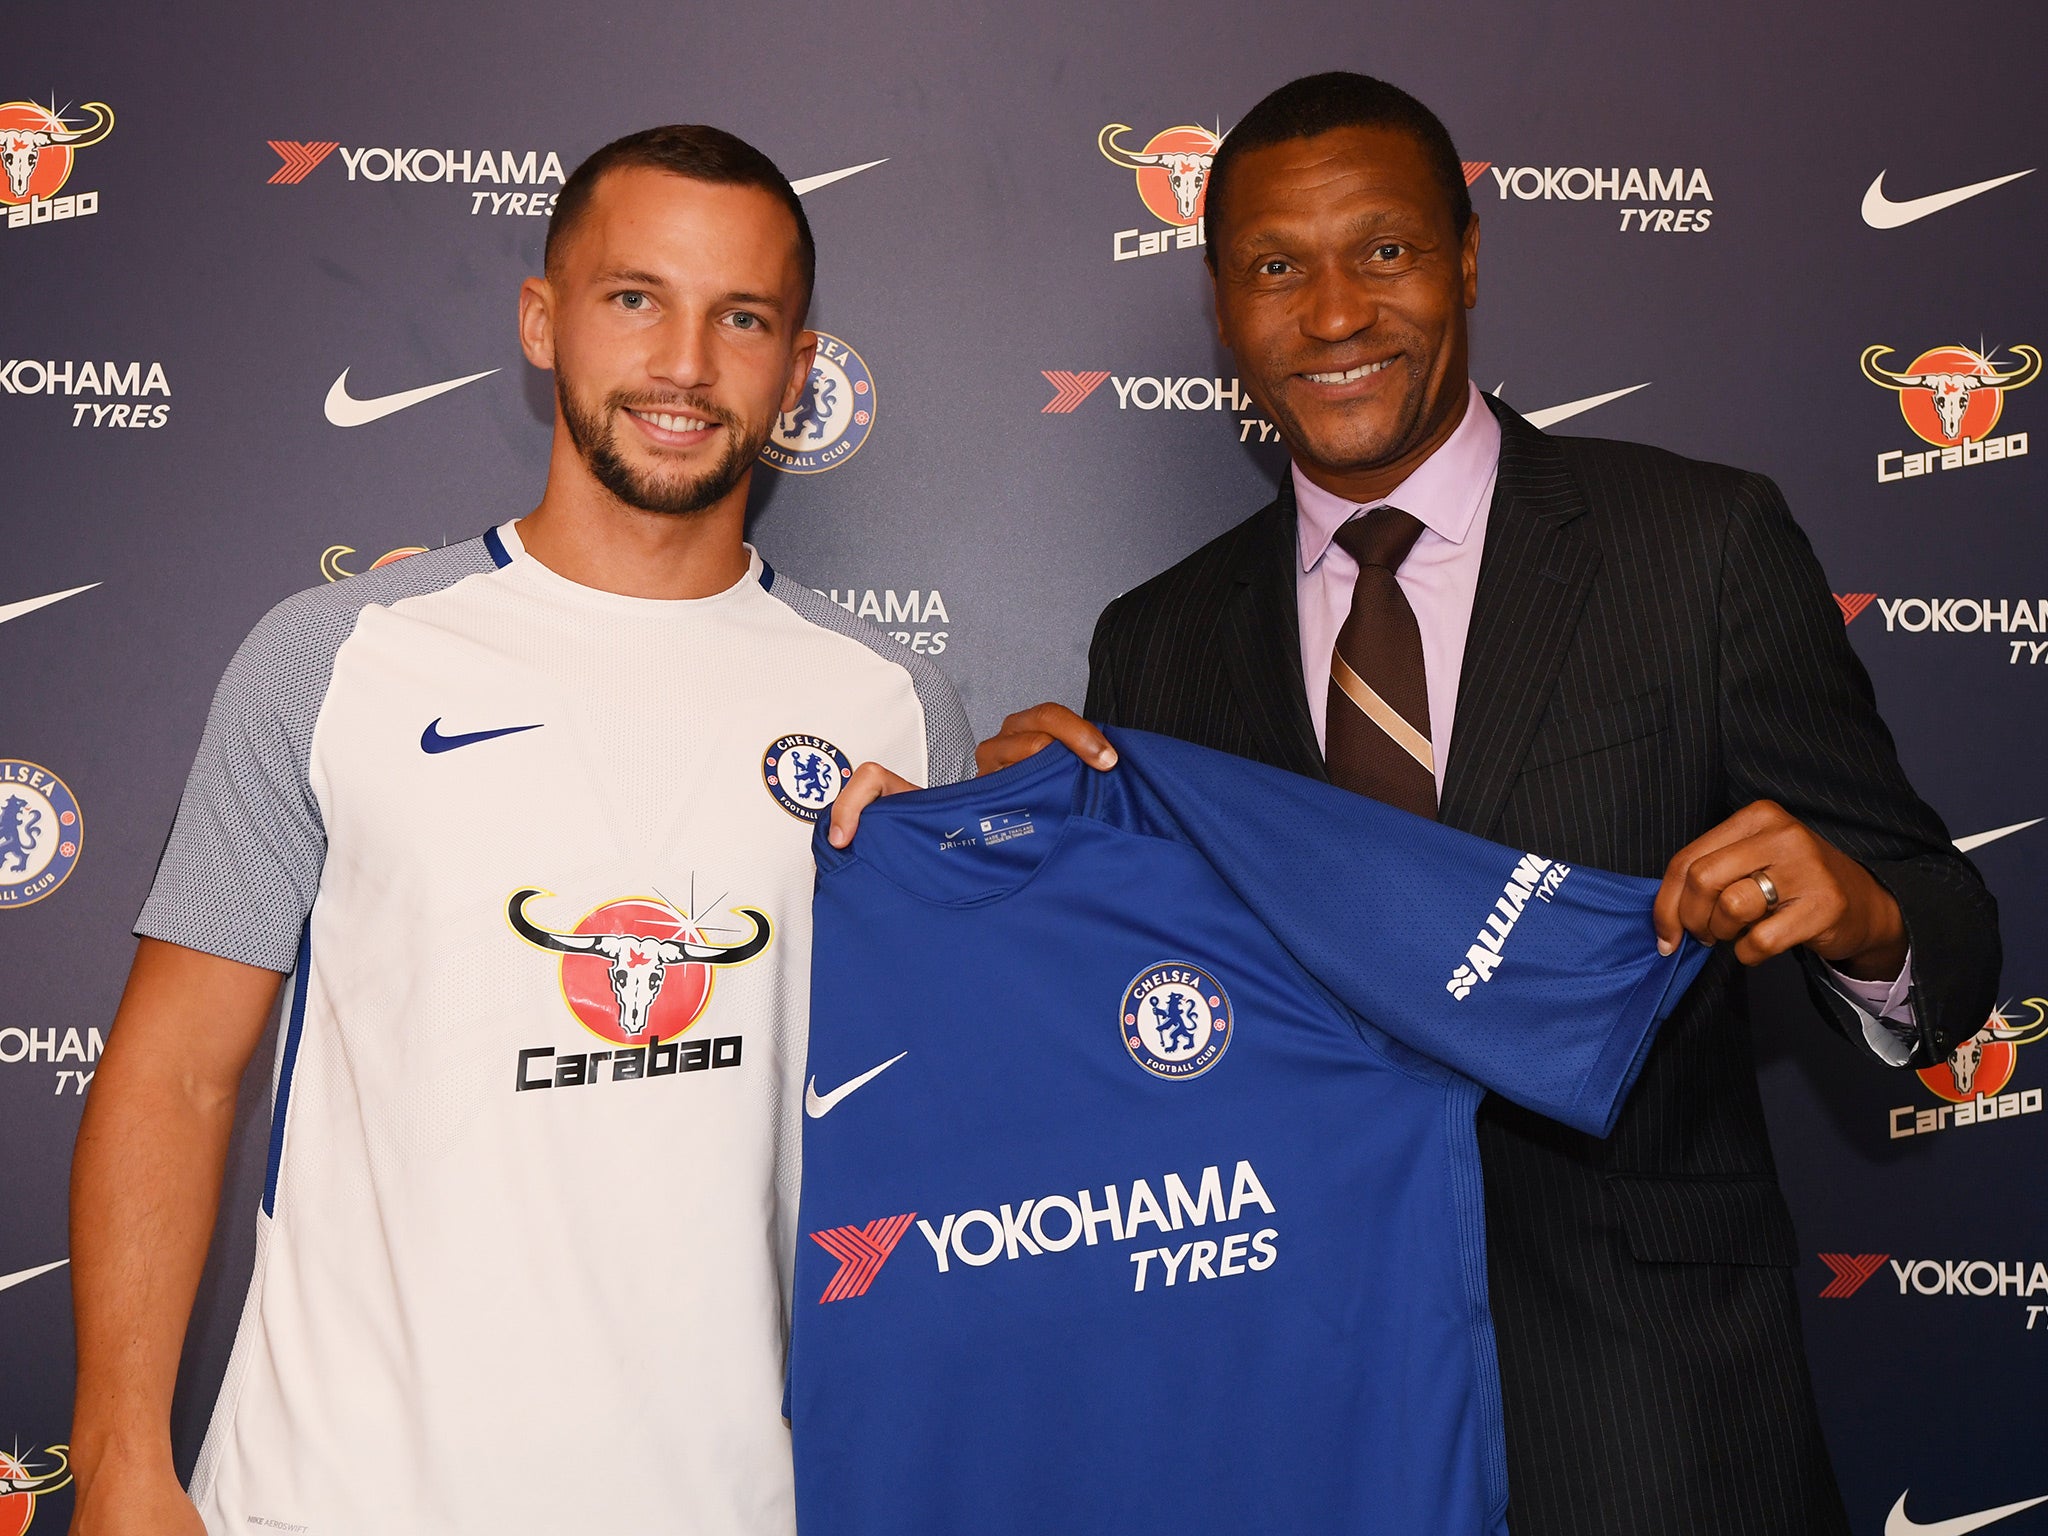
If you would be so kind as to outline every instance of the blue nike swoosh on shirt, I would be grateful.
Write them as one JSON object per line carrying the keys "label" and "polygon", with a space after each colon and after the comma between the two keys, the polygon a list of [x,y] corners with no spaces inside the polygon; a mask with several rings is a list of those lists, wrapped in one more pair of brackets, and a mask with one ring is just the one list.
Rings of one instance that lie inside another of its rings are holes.
{"label": "blue nike swoosh on shirt", "polygon": [[420,739],[420,747],[426,753],[437,754],[500,737],[540,728],[543,723],[485,730],[454,735],[444,735],[438,730],[442,720],[438,717],[423,730]]}

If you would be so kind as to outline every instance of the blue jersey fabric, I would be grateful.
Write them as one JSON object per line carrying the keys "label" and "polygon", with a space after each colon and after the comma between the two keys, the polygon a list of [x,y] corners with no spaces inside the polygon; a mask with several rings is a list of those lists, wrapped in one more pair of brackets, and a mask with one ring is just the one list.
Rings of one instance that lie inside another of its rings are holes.
{"label": "blue jersey fabric", "polygon": [[803,1536],[946,1536],[971,1531],[1490,1533],[1503,1531],[1507,1496],[1473,1112],[1487,1088],[1594,1135],[1608,1131],[1656,1030],[1704,958],[1694,944],[1660,958],[1649,918],[1655,883],[1530,857],[1291,774],[1142,732],[1113,731],[1121,764],[1105,775],[1056,747],[992,776],[871,805],[849,850],[813,841],[819,868],[801,1208],[788,1391]]}

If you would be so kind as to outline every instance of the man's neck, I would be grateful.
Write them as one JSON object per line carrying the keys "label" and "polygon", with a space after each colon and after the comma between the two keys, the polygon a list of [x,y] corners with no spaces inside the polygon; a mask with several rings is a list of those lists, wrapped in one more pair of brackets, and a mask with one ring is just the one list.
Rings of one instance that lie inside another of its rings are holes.
{"label": "man's neck", "polygon": [[524,551],[555,573],[579,585],[630,597],[667,600],[704,598],[725,591],[744,578],[750,559],[743,540],[750,473],[719,502],[695,514],[652,513],[622,502],[596,481],[577,455],[572,466],[563,464],[558,453],[540,504],[517,525]]}

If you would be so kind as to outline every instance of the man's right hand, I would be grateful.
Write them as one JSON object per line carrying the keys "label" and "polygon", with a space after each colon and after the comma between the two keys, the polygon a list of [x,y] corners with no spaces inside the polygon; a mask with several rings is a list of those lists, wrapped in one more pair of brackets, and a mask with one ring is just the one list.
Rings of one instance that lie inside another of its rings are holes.
{"label": "man's right hand", "polygon": [[1116,766],[1116,751],[1102,734],[1084,718],[1063,705],[1048,702],[1008,715],[998,734],[979,744],[976,751],[977,772],[984,776],[1022,760],[1058,741],[1083,761],[1103,771]]}
{"label": "man's right hand", "polygon": [[145,1473],[104,1465],[78,1494],[69,1536],[206,1536],[199,1514],[167,1462],[160,1469]]}

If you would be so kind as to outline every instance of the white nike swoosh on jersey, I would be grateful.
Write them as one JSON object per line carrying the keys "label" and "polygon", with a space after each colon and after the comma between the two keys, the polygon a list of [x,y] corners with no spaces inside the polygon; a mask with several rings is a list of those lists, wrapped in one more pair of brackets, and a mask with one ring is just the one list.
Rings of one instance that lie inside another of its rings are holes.
{"label": "white nike swoosh on jersey", "polygon": [[401,392],[365,400],[353,398],[346,389],[349,369],[344,369],[327,394],[324,406],[326,420],[338,427],[355,427],[372,422],[491,375],[500,370],[494,369]]}
{"label": "white nike swoosh on jersey", "polygon": [[71,596],[91,590],[101,583],[92,583],[39,597],[18,601],[10,604],[0,605],[0,624],[62,601]]}
{"label": "white nike swoosh on jersey", "polygon": [[907,1055],[906,1050],[822,1096],[817,1092],[814,1075],[807,1086],[805,1102],[806,1113],[812,1118],[822,1118],[847,1097],[872,1080]]}
{"label": "white nike swoosh on jersey", "polygon": [[1864,195],[1861,207],[1862,218],[1870,227],[1881,230],[1898,228],[2032,173],[2030,169],[1946,191],[1901,201],[1894,201],[1886,197],[1883,191],[1885,172],[1881,171]]}
{"label": "white nike swoosh on jersey", "polygon": [[1540,429],[1545,429],[1600,406],[1650,386],[1645,383],[1533,411],[1523,413],[1530,424]]}
{"label": "white nike swoosh on jersey", "polygon": [[2036,818],[1955,839],[1954,844],[1958,851],[1966,853],[2000,839],[2039,824],[2045,818]]}
{"label": "white nike swoosh on jersey", "polygon": [[0,1276],[0,1292],[65,1265],[70,1261],[66,1259]]}
{"label": "white nike swoosh on jersey", "polygon": [[1905,1513],[1906,1493],[1902,1493],[1889,1514],[1884,1529],[1884,1536],[1964,1536],[2023,1511],[2048,1502],[2047,1495],[1975,1513],[1929,1523],[1916,1522]]}
{"label": "white nike swoosh on jersey", "polygon": [[804,178],[791,183],[792,190],[800,196],[887,162],[886,158],[815,176]]}

